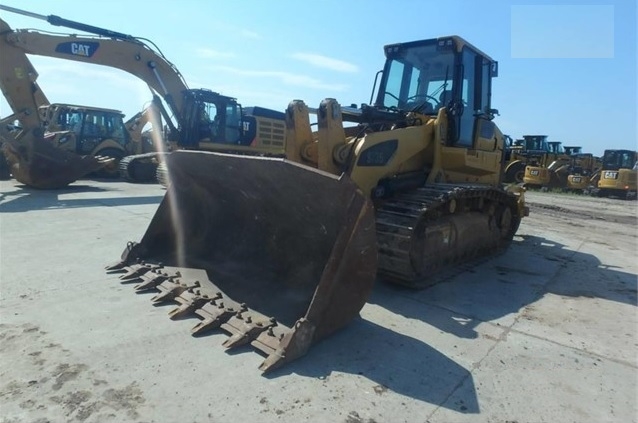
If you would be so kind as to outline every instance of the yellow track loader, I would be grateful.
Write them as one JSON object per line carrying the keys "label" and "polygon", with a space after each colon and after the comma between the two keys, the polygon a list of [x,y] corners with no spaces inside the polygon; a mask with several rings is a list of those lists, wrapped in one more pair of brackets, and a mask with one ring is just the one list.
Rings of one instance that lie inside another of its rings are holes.
{"label": "yellow track loader", "polygon": [[[509,245],[523,216],[527,215],[522,186],[502,184],[504,137],[493,121],[496,111],[490,107],[491,80],[497,73],[497,63],[457,35],[448,37],[388,45],[375,103],[342,108],[335,99],[326,99],[314,110],[300,100],[292,101],[286,111],[286,159],[255,157],[196,151],[176,151],[166,161],[171,180],[164,198],[140,242],[129,242],[118,262],[106,268],[110,272],[124,272],[120,280],[136,283],[136,291],[155,291],[154,302],[173,300],[179,305],[169,313],[172,318],[191,316],[198,318],[193,335],[218,327],[230,335],[225,347],[250,344],[268,356],[260,368],[266,372],[304,355],[312,345],[350,322],[364,305],[377,277],[412,288],[427,287],[437,270],[501,251]],[[311,130],[311,114],[316,115],[317,131]]]}

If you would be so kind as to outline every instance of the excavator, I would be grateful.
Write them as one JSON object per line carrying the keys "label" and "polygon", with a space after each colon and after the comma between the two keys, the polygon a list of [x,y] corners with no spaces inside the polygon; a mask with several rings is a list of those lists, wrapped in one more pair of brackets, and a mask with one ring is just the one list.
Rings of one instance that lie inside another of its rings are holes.
{"label": "excavator", "polygon": [[601,161],[591,153],[584,153],[580,152],[571,155],[569,164],[564,166],[564,170],[560,170],[556,173],[567,175],[565,185],[563,189],[568,192],[572,192],[583,193],[589,190],[592,184],[596,181],[600,174]]}
{"label": "excavator", "polygon": [[604,151],[602,159],[602,167],[596,190],[593,193],[600,197],[616,197],[628,199],[635,199],[637,194],[638,176],[638,152],[630,150],[620,149],[609,149]]}
{"label": "excavator", "polygon": [[[156,135],[162,132],[171,150],[188,149],[231,152],[280,157],[284,154],[285,142],[284,113],[258,107],[244,110],[235,98],[204,89],[190,89],[177,69],[154,44],[144,39],[66,19],[53,15],[45,16],[0,4],[0,9],[44,20],[51,24],[89,33],[94,35],[52,34],[30,29],[12,29],[2,20],[0,47],[3,92],[9,103],[33,90],[36,73],[32,66],[23,65],[26,53],[106,66],[123,70],[146,82],[154,95],[161,99],[157,106],[167,126],[166,130],[155,128]],[[19,139],[3,135],[5,153],[17,180],[31,186],[43,188],[62,187],[85,175],[113,162],[113,160],[79,155],[58,149],[56,145],[43,139],[42,125],[37,119],[37,103],[20,109],[19,119],[24,128]],[[155,169],[165,153],[160,151],[124,157],[120,162],[120,170],[128,180],[141,182],[148,175],[155,175]]]}
{"label": "excavator", "polygon": [[417,290],[431,285],[438,272],[449,266],[467,265],[504,250],[510,244],[523,217],[528,215],[523,186],[503,183],[505,138],[493,120],[498,111],[491,108],[492,79],[498,75],[498,63],[457,35],[437,38],[385,45],[385,66],[374,81],[370,105],[342,107],[335,99],[325,98],[317,108],[309,108],[303,100],[292,100],[286,110],[286,158],[278,158],[183,150],[171,153],[165,162],[172,177],[163,199],[139,242],[128,242],[119,260],[106,268],[108,273],[120,273],[120,282],[135,284],[136,292],[154,292],[153,303],[172,301],[179,305],[169,312],[170,319],[193,317],[198,319],[191,333],[196,336],[217,328],[231,336],[222,344],[229,349],[249,344],[267,357],[259,367],[265,373],[305,355],[311,346],[348,324],[362,309],[377,278]]}
{"label": "excavator", "polygon": [[[66,152],[77,154],[78,159],[85,155],[98,157],[113,158],[112,162],[95,172],[95,176],[111,178],[119,177],[118,160],[125,156],[146,153],[155,150],[147,132],[141,132],[150,118],[150,106],[125,122],[123,113],[117,110],[63,103],[50,103],[37,82],[37,74],[34,69],[29,82],[25,80],[23,85],[11,82],[11,76],[0,78],[0,85],[13,108],[14,113],[0,121],[5,129],[5,137],[18,133],[17,129],[6,126],[16,121],[20,123],[20,130],[26,115],[21,112],[37,107],[39,121],[32,119],[32,124],[38,123],[38,129],[43,130],[43,137],[46,142],[64,151],[55,152],[60,160],[64,158],[75,158]],[[22,55],[20,64],[13,69],[33,69],[32,65],[26,55]],[[10,170],[6,160],[2,157],[6,172],[10,174]],[[68,166],[72,167],[73,159]],[[27,89],[28,85],[34,89]]]}

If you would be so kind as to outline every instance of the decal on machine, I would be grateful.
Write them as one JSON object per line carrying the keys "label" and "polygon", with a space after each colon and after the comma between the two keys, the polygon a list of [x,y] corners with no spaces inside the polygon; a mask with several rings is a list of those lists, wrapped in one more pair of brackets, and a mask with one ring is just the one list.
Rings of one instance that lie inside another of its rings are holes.
{"label": "decal on machine", "polygon": [[15,75],[17,79],[23,79],[26,77],[26,73],[23,67],[15,67],[14,70]]}
{"label": "decal on machine", "polygon": [[55,51],[59,53],[68,54],[76,56],[80,56],[89,58],[92,57],[99,47],[99,42],[87,42],[67,42],[59,43],[56,47]]}
{"label": "decal on machine", "polygon": [[618,173],[619,172],[613,171],[605,171],[604,174],[604,179],[617,179]]}

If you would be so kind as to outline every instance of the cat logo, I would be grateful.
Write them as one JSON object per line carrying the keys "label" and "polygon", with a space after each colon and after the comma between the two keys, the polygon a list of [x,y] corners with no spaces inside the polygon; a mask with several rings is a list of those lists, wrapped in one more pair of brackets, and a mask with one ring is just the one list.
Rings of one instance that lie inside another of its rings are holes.
{"label": "cat logo", "polygon": [[59,53],[69,54],[71,55],[89,58],[93,56],[99,47],[99,42],[64,42],[57,45],[55,51]]}
{"label": "cat logo", "polygon": [[91,46],[83,44],[76,43],[72,43],[71,46],[71,50],[72,54],[77,55],[83,56],[90,57],[90,54]]}
{"label": "cat logo", "polygon": [[605,171],[604,174],[604,179],[617,179],[618,175],[618,172],[614,171]]}

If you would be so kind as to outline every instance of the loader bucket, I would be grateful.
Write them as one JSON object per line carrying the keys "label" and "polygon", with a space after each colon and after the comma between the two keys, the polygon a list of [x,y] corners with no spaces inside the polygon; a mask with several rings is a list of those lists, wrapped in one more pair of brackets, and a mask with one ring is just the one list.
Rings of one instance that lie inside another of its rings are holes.
{"label": "loader bucket", "polygon": [[213,328],[220,328],[232,335],[223,345],[229,348],[249,343],[268,356],[259,369],[266,372],[304,355],[311,345],[342,327],[357,316],[367,299],[374,283],[377,266],[377,252],[374,213],[371,203],[347,176],[337,177],[287,160],[202,152],[176,151],[166,158],[171,181],[165,196],[140,242],[128,244],[120,261],[106,270],[127,272],[119,278],[124,282],[137,282],[136,291],[159,291],[152,301],[174,300],[180,305],[168,314],[172,319],[194,314],[201,319],[191,332],[196,335]]}
{"label": "loader bucket", "polygon": [[60,189],[86,175],[114,163],[112,158],[105,157],[81,156],[72,152],[64,150],[55,146],[47,139],[40,137],[30,137],[30,140],[3,140],[2,149],[6,157],[13,177],[18,181],[30,187],[41,189]]}

